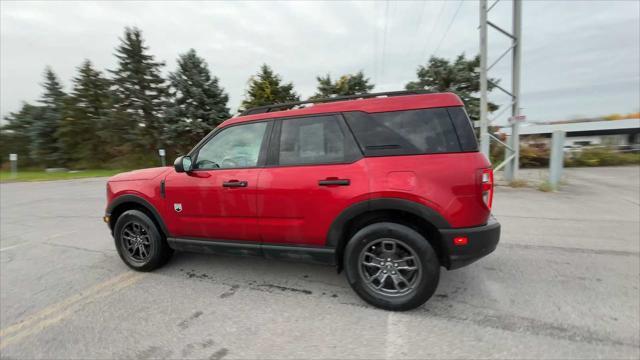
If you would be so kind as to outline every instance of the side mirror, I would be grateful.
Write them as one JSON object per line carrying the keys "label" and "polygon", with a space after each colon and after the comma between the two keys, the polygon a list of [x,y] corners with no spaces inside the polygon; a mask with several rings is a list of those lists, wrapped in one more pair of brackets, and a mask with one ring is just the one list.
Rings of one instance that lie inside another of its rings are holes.
{"label": "side mirror", "polygon": [[179,157],[175,160],[174,165],[175,171],[179,173],[184,172],[188,172],[192,171],[192,161],[190,157],[185,155],[186,156],[181,156]]}

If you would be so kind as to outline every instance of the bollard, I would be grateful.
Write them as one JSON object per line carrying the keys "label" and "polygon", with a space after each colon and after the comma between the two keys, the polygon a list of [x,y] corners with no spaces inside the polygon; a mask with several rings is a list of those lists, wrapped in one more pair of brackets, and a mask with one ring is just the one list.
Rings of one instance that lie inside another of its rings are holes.
{"label": "bollard", "polygon": [[559,183],[562,176],[563,167],[564,159],[564,144],[566,135],[565,131],[557,130],[552,133],[551,148],[550,160],[549,177],[549,182],[551,186],[554,190],[557,189]]}
{"label": "bollard", "polygon": [[14,153],[10,153],[12,154],[9,154],[9,158],[11,165],[11,178],[15,179],[16,177],[17,179],[17,167],[18,155]]}

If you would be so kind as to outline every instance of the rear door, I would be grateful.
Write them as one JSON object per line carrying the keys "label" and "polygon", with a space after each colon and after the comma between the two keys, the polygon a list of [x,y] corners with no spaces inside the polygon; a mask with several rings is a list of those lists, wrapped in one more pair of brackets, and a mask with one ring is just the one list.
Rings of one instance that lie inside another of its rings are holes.
{"label": "rear door", "polygon": [[368,183],[364,161],[359,161],[362,156],[341,115],[337,114],[284,119],[275,122],[266,166],[260,175],[258,185],[258,207],[261,237],[264,243],[321,246],[325,245],[327,233],[332,222],[346,207],[362,199],[368,192]]}
{"label": "rear door", "polygon": [[168,224],[170,233],[177,237],[228,240],[259,241],[256,189],[258,184],[258,178],[266,153],[266,142],[272,123],[264,121],[238,124],[224,128],[203,144],[193,156],[194,170],[188,173],[170,173],[165,180],[167,212],[169,216]]}

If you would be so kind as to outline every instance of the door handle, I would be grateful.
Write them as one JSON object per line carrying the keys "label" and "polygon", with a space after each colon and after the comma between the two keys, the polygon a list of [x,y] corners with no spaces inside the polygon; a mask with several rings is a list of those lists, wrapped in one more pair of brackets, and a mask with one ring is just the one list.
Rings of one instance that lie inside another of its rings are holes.
{"label": "door handle", "polygon": [[350,179],[326,179],[324,180],[319,180],[318,185],[321,186],[349,186],[350,184]]}
{"label": "door handle", "polygon": [[230,188],[239,187],[247,187],[248,183],[247,181],[229,180],[231,181],[227,181],[223,182],[223,187],[232,187]]}

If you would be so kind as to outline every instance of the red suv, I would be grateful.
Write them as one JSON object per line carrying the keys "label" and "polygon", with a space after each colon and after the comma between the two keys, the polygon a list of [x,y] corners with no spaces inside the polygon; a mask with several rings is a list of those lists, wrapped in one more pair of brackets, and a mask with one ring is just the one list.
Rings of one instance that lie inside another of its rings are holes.
{"label": "red suv", "polygon": [[109,179],[107,186],[108,203],[105,219],[111,229],[119,255],[128,266],[138,271],[150,271],[163,265],[175,250],[238,254],[330,264],[345,270],[349,282],[357,294],[370,304],[389,310],[407,310],[421,305],[432,296],[438,284],[440,268],[454,269],[468,264],[493,251],[499,241],[500,226],[491,215],[493,191],[493,173],[487,158],[479,152],[472,127],[460,99],[452,93],[437,94],[394,92],[266,106],[249,110],[222,123],[194,147],[189,154],[178,158],[173,167],[152,168],[119,174]]}

